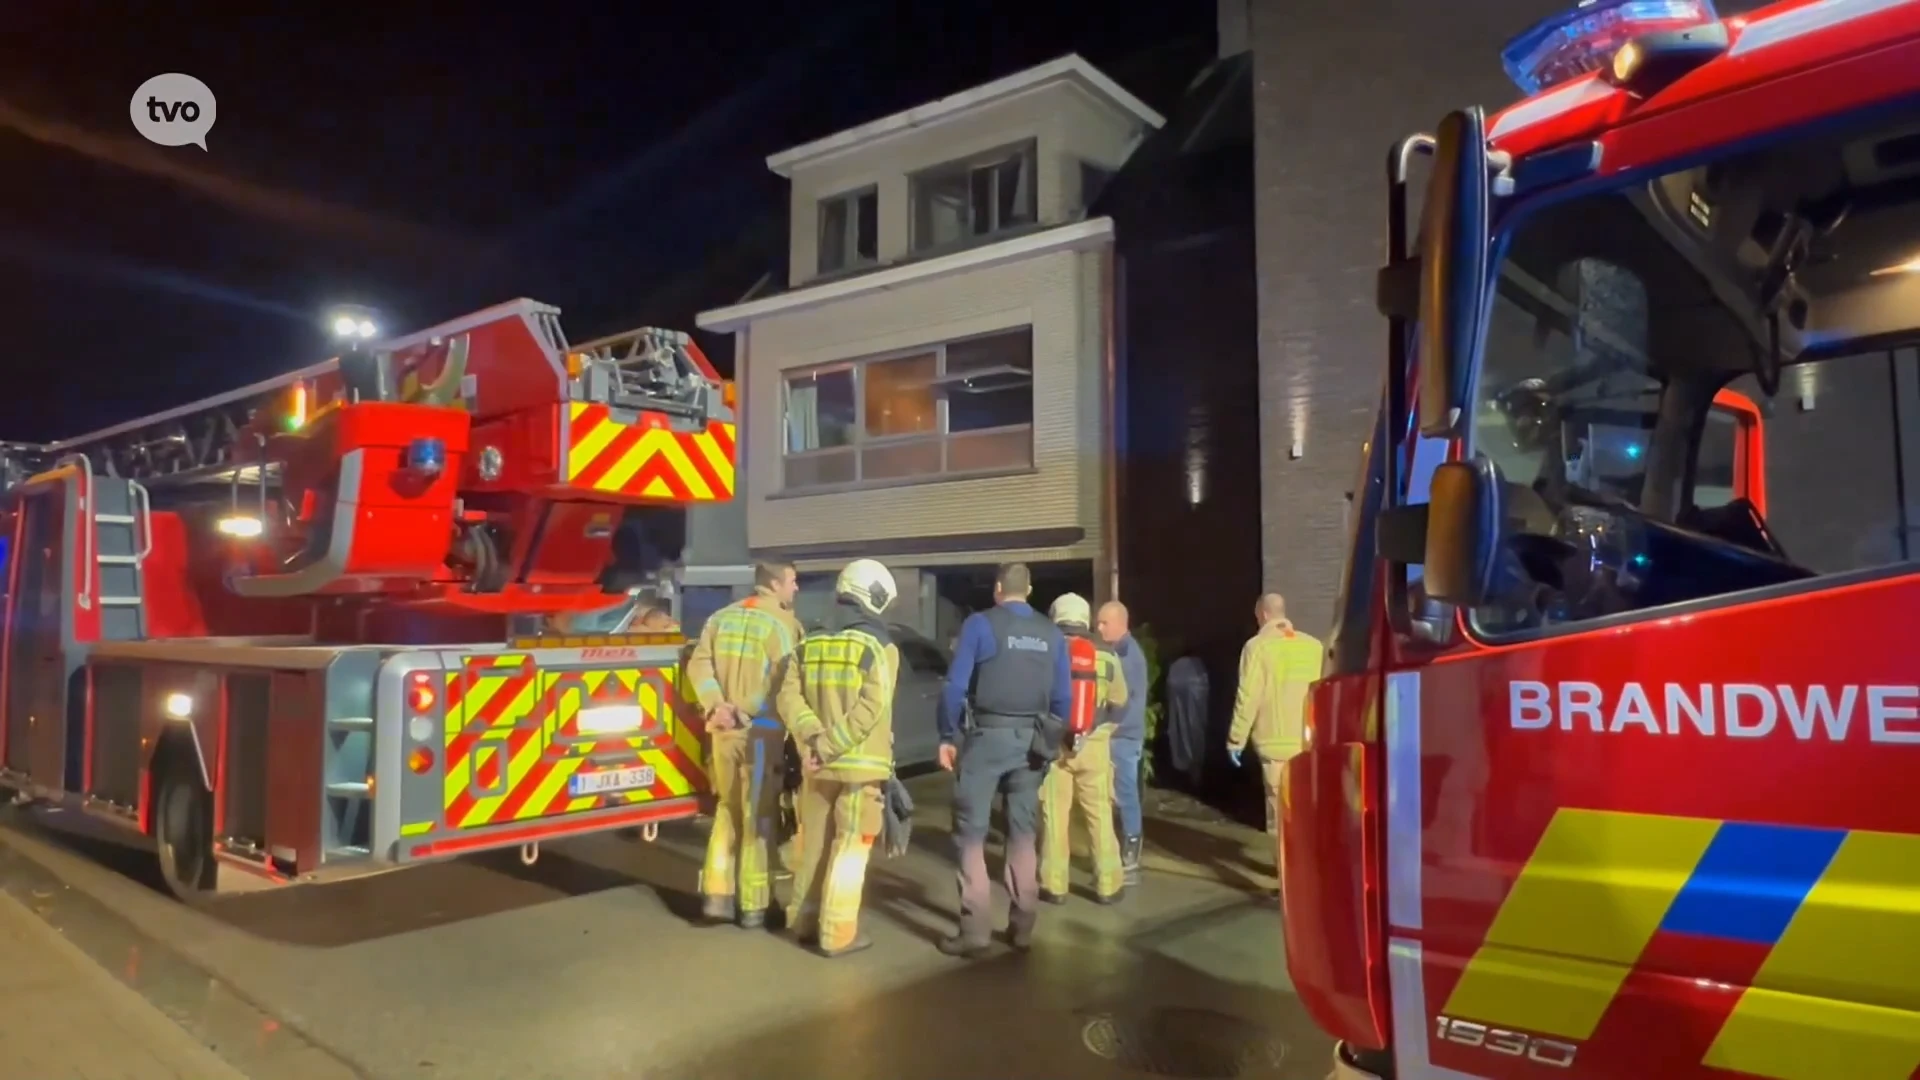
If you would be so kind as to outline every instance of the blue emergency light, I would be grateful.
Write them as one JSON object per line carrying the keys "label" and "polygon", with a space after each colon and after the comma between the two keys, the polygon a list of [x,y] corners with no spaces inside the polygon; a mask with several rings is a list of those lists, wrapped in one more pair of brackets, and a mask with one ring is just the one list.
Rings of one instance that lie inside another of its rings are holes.
{"label": "blue emergency light", "polygon": [[1719,23],[1712,0],[1583,0],[1575,8],[1547,18],[1510,40],[1501,53],[1502,64],[1511,79],[1529,96],[1565,82],[1607,67],[1622,48],[1637,38]]}
{"label": "blue emergency light", "polygon": [[407,455],[407,467],[412,471],[429,476],[436,476],[444,470],[446,462],[446,447],[443,439],[433,437],[413,439],[409,445]]}

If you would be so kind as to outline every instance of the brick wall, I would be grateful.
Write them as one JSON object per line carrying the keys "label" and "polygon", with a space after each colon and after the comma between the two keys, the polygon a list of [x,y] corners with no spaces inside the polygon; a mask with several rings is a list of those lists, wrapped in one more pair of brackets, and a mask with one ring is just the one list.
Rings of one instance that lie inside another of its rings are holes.
{"label": "brick wall", "polygon": [[[1255,209],[1260,316],[1259,359],[1262,578],[1266,587],[1284,592],[1295,620],[1316,634],[1328,629],[1346,547],[1345,504],[1381,387],[1385,328],[1373,305],[1374,272],[1383,258],[1384,163],[1390,144],[1410,133],[1431,130],[1445,111],[1466,104],[1501,107],[1519,96],[1500,68],[1498,50],[1509,36],[1565,5],[1564,0],[1482,0],[1467,7],[1398,0],[1367,5],[1364,19],[1352,4],[1331,0],[1251,0],[1251,43],[1255,58]],[[1296,440],[1303,456],[1289,456]]]}

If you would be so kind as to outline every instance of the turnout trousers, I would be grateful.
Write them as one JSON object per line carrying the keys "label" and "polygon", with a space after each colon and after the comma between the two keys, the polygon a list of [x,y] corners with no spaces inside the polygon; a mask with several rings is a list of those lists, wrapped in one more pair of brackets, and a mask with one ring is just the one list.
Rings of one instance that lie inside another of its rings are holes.
{"label": "turnout trousers", "polygon": [[804,781],[799,793],[798,824],[799,865],[794,878],[787,923],[799,939],[817,938],[820,949],[829,953],[847,948],[856,939],[866,874],[872,849],[884,826],[884,781],[843,781],[817,775]]}
{"label": "turnout trousers", "polygon": [[1035,729],[1030,726],[977,728],[966,735],[957,760],[953,834],[955,838],[961,910],[959,936],[968,947],[988,946],[992,933],[992,893],[984,852],[995,795],[1005,798],[1007,833],[1002,879],[1010,897],[1009,929],[1016,938],[1030,937],[1037,917],[1037,834],[1039,793],[1047,767],[1037,762],[1031,752]]}
{"label": "turnout trousers", "polygon": [[1055,897],[1068,895],[1071,859],[1070,826],[1077,819],[1089,835],[1096,894],[1107,898],[1122,891],[1123,869],[1113,819],[1113,785],[1111,751],[1111,727],[1091,733],[1077,752],[1067,752],[1048,769],[1040,793],[1041,840],[1039,854],[1039,888]]}
{"label": "turnout trousers", "polygon": [[709,772],[717,802],[699,886],[712,916],[733,914],[720,908],[736,909],[740,913],[763,913],[771,901],[770,842],[777,842],[780,797],[784,775],[784,729],[758,720],[750,728],[712,733]]}

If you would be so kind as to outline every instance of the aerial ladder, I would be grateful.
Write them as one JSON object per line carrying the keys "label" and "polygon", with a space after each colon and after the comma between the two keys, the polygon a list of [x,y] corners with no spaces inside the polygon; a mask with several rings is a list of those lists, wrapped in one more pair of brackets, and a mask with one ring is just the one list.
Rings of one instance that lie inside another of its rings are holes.
{"label": "aerial ladder", "polygon": [[650,328],[570,347],[554,307],[519,299],[398,339],[355,344],[335,358],[176,409],[51,444],[0,443],[0,534],[10,538],[0,648],[0,780],[24,800],[67,803],[152,837],[169,887],[188,899],[213,890],[229,868],[281,881],[308,881],[496,847],[519,846],[528,860],[548,838],[657,824],[695,813],[705,788],[697,718],[684,714],[677,682],[678,634],[554,634],[558,615],[608,607],[625,549],[615,543],[665,508],[732,498],[735,460],[732,390],[686,334]]}

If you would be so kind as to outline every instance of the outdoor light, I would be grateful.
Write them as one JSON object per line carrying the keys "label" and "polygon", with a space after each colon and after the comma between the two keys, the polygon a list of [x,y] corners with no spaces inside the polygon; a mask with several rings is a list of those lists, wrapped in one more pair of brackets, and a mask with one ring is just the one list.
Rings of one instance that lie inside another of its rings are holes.
{"label": "outdoor light", "polygon": [[345,340],[372,340],[377,334],[378,328],[369,311],[355,308],[346,308],[335,311],[330,320],[330,325],[333,335],[337,338]]}
{"label": "outdoor light", "polygon": [[174,692],[168,694],[164,700],[164,710],[168,718],[175,720],[187,720],[191,718],[194,704],[192,696],[182,692]]}
{"label": "outdoor light", "polygon": [[263,524],[259,518],[235,515],[222,518],[216,524],[217,531],[223,535],[238,539],[254,539],[263,535]]}

